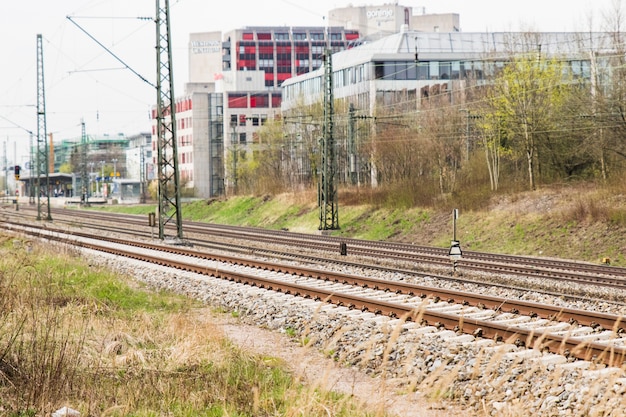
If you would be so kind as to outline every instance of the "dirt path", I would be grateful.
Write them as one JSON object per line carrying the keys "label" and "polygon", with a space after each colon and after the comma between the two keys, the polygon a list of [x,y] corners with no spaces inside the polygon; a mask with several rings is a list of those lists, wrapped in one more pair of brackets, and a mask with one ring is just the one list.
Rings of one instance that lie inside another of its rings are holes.
{"label": "dirt path", "polygon": [[233,343],[245,349],[260,354],[280,358],[292,367],[295,377],[305,380],[308,385],[317,384],[323,388],[353,396],[379,415],[383,415],[382,411],[404,417],[469,417],[475,413],[425,399],[419,393],[397,394],[392,386],[386,386],[385,382],[352,368],[345,368],[313,349],[303,347],[287,336],[253,326],[240,324],[234,319],[218,318],[216,324]]}

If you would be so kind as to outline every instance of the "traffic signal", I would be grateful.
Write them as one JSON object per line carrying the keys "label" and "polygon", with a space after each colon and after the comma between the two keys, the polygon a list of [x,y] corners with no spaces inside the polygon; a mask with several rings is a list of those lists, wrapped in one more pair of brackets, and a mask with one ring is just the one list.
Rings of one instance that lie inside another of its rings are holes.
{"label": "traffic signal", "polygon": [[15,179],[18,180],[19,180],[20,176],[20,167],[19,165],[15,165],[14,167],[14,171]]}

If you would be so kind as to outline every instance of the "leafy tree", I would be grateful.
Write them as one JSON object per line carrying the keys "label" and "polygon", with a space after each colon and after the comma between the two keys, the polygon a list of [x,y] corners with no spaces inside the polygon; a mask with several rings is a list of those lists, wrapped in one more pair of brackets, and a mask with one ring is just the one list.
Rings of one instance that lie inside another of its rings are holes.
{"label": "leafy tree", "polygon": [[502,116],[497,113],[486,112],[475,119],[477,127],[480,133],[481,142],[485,155],[485,159],[489,175],[490,185],[492,191],[497,191],[500,183],[501,158],[510,153],[508,149],[504,145],[506,137],[508,136],[507,127]]}
{"label": "leafy tree", "polygon": [[59,172],[69,174],[73,172],[73,168],[71,164],[72,163],[65,162],[67,163],[63,163],[59,168]]}
{"label": "leafy tree", "polygon": [[539,54],[515,56],[502,69],[499,75],[494,80],[488,99],[493,113],[497,115],[509,129],[511,136],[511,147],[512,151],[524,157],[527,165],[528,185],[531,190],[536,189],[536,163],[538,159],[537,152],[541,144],[546,141],[549,136],[549,132],[553,132],[555,117],[559,115],[567,96],[567,88],[563,78],[563,64],[557,59],[543,59]]}
{"label": "leafy tree", "polygon": [[614,1],[610,13],[606,13],[605,32],[610,34],[610,44],[607,49],[609,53],[601,54],[597,51],[591,51],[590,55],[591,65],[591,89],[590,102],[587,108],[588,123],[593,127],[589,135],[589,141],[594,144],[593,150],[603,179],[607,179],[613,169],[617,178],[623,172],[626,159],[626,96],[626,37],[623,31],[625,14],[620,1]]}

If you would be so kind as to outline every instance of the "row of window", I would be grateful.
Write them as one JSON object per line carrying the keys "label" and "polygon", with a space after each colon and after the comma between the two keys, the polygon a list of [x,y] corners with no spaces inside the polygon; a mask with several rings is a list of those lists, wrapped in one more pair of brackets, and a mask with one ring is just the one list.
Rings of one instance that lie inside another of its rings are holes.
{"label": "row of window", "polygon": [[[246,43],[241,42],[237,49],[240,59],[249,59],[247,55],[255,56],[258,51],[259,56],[268,57],[273,57],[275,52],[279,58],[288,59],[295,53],[307,55],[310,52],[315,55],[323,55],[324,52],[327,46],[324,44],[317,45],[313,43],[310,47],[307,45],[301,45],[296,49],[278,47],[274,45],[259,45],[258,48],[254,45],[250,45]],[[331,49],[335,52],[346,49],[343,44],[332,44]]]}
{"label": "row of window", "polygon": [[[310,65],[313,65],[312,69],[318,68],[323,64],[322,59],[313,59],[311,60],[307,59],[297,59],[294,64],[298,68],[311,68]],[[264,70],[267,72],[273,72],[275,65],[274,59],[263,59],[259,61],[259,70]],[[257,70],[256,60],[240,60],[238,66],[239,70]],[[291,72],[291,62],[279,62],[277,72]]]}
{"label": "row of window", "polygon": [[[175,106],[176,113],[178,113],[191,110],[192,108],[192,99],[190,98],[185,98],[187,99],[180,100],[176,102],[176,108]],[[151,110],[152,118],[152,119],[156,119],[156,108]],[[164,116],[168,116],[170,114],[169,107],[164,110]]]}
{"label": "row of window", "polygon": [[192,146],[192,140],[193,136],[190,134],[186,135],[179,135],[178,139],[179,141],[179,146],[183,147],[184,146]]}
{"label": "row of window", "polygon": [[[463,79],[467,78],[482,79],[492,76],[500,69],[506,65],[505,61],[486,62],[484,61],[440,61],[418,62],[417,64],[413,61],[385,61],[385,62],[374,62],[374,78],[386,80],[412,80]],[[578,60],[567,62],[567,65],[575,77],[589,78],[591,73],[590,61]]]}
{"label": "row of window", "polygon": [[276,92],[271,94],[267,93],[228,93],[228,108],[271,108],[280,108],[282,98],[281,94]]}
{"label": "row of window", "polygon": [[[321,32],[295,32],[291,33],[287,32],[256,32],[256,40],[270,40],[285,41],[294,40],[301,41],[310,40],[323,41],[327,39],[338,41],[343,40],[345,35],[345,40],[349,41],[358,39],[359,37],[358,31],[346,31],[342,34],[341,32],[331,32],[327,38],[324,32],[320,31]],[[248,40],[255,40],[255,32],[244,32],[241,39]]]}
{"label": "row of window", "polygon": [[244,114],[231,114],[230,126],[246,126],[249,120],[252,126],[257,126],[264,125],[267,121],[267,114],[255,114],[248,116]]}
{"label": "row of window", "polygon": [[[190,117],[185,117],[187,118],[183,118],[177,119],[177,128],[180,129],[192,128],[192,118]],[[155,136],[157,135],[156,125],[153,125],[151,129],[152,131],[152,135]]]}
{"label": "row of window", "polygon": [[183,129],[192,128],[192,118],[190,117],[179,117],[181,118],[177,118],[177,122],[178,126],[177,127],[182,130]]}
{"label": "row of window", "polygon": [[193,181],[194,176],[193,175],[193,170],[191,169],[184,169],[184,168],[180,170],[180,176],[181,180],[186,181]]}
{"label": "row of window", "polygon": [[[257,57],[254,50],[248,47],[239,47],[239,55],[237,59],[240,61],[255,61]],[[276,53],[276,59],[280,61],[290,61],[294,58],[309,58],[309,51],[304,51],[302,52],[298,52],[294,57],[294,54]],[[311,47],[311,57],[318,58],[324,56],[324,47]],[[259,62],[274,59],[274,55],[272,52],[268,53],[259,51]],[[333,48],[333,52],[343,51],[343,48]]]}
{"label": "row of window", "polygon": [[[494,74],[505,65],[505,61],[490,62],[480,61],[421,61],[416,64],[414,61],[377,61],[372,63],[362,64],[333,72],[333,81],[334,87],[338,88],[372,79],[389,80],[439,80],[472,78],[477,79],[483,79]],[[318,76],[287,86],[284,90],[285,97],[294,98],[302,94],[319,94],[322,90],[322,77]],[[583,60],[574,60],[566,63],[574,76],[580,78],[589,78],[591,74],[590,62]],[[373,66],[372,70],[368,69]]]}

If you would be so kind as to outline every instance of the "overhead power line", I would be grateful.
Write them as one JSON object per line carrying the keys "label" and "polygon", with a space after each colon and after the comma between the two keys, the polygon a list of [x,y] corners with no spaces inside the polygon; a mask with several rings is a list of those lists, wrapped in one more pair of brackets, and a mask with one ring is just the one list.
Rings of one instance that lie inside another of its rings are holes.
{"label": "overhead power line", "polygon": [[[157,87],[156,85],[148,80],[136,71],[112,51],[99,41],[85,29],[81,26],[70,16],[66,16],[66,18],[107,52],[127,69],[137,76],[143,81],[151,86],[156,89]],[[137,18],[140,19],[150,19],[148,18]]]}

